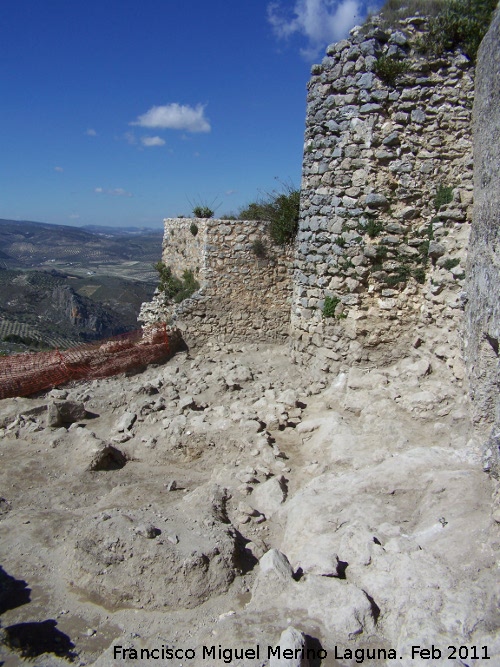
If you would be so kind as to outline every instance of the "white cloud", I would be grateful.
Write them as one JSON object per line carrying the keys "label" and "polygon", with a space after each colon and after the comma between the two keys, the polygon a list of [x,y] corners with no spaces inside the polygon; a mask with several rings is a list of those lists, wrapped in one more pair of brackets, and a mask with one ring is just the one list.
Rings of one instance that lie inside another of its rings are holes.
{"label": "white cloud", "polygon": [[94,129],[90,128],[88,129],[87,129],[85,134],[88,136],[92,136],[93,137],[97,136],[97,132]]}
{"label": "white cloud", "polygon": [[54,167],[54,169],[56,172],[62,172],[65,170],[62,167],[58,166]]}
{"label": "white cloud", "polygon": [[165,145],[166,142],[161,137],[157,136],[147,136],[141,138],[141,142],[144,146],[148,147],[161,146]]}
{"label": "white cloud", "polygon": [[122,188],[106,189],[99,187],[94,188],[94,192],[100,194],[104,194],[112,196],[118,196],[133,197],[132,193],[129,192]]}
{"label": "white cloud", "polygon": [[137,125],[143,127],[165,129],[185,130],[192,133],[201,132],[210,132],[211,128],[209,121],[204,116],[205,106],[200,104],[195,107],[173,103],[172,104],[161,106],[154,106],[144,114],[138,117],[136,121],[130,123],[130,125]]}
{"label": "white cloud", "polygon": [[279,2],[273,2],[268,5],[268,19],[277,37],[283,39],[299,33],[304,36],[310,41],[308,47],[300,51],[306,58],[314,58],[328,44],[339,40],[345,37],[350,29],[364,18],[361,0],[296,0],[292,12],[292,16],[286,15]]}
{"label": "white cloud", "polygon": [[137,142],[137,140],[133,132],[128,132],[130,131],[126,132],[123,135],[125,139],[130,145],[135,145]]}
{"label": "white cloud", "polygon": [[71,214],[69,216],[70,219],[79,219],[80,217],[80,215],[75,213]]}

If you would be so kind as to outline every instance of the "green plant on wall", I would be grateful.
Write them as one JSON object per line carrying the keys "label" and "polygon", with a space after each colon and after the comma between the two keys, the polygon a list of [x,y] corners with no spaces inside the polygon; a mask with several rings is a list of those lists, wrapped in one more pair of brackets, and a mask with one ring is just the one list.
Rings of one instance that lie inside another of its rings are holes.
{"label": "green plant on wall", "polygon": [[418,268],[414,269],[412,274],[416,281],[420,284],[424,284],[425,282],[426,277],[425,268],[423,267],[416,267]]}
{"label": "green plant on wall", "polygon": [[427,240],[419,244],[418,249],[419,254],[416,261],[424,265],[427,263],[428,259],[429,241]]}
{"label": "green plant on wall", "polygon": [[400,0],[386,0],[380,10],[380,14],[383,20],[382,25],[385,27],[390,27],[396,29],[400,29],[399,20],[420,14],[423,16],[434,16],[440,13],[443,0],[406,0],[403,2]]}
{"label": "green plant on wall", "polygon": [[205,200],[201,197],[197,197],[194,201],[189,198],[188,197],[188,201],[191,207],[192,212],[195,218],[211,218],[215,215],[215,211],[220,207],[220,202],[218,202],[216,197],[210,201]]}
{"label": "green plant on wall", "polygon": [[458,258],[449,258],[445,260],[443,264],[443,268],[450,270],[456,267],[460,264],[460,259]]}
{"label": "green plant on wall", "polygon": [[335,316],[335,311],[337,306],[340,302],[340,299],[337,297],[325,296],[324,305],[323,304],[322,314],[324,318],[331,318]]}
{"label": "green plant on wall", "polygon": [[252,243],[252,250],[256,257],[260,259],[264,259],[267,255],[267,251],[266,246],[264,242],[261,238],[256,238]]}
{"label": "green plant on wall", "polygon": [[171,268],[165,265],[163,261],[159,261],[154,266],[159,275],[159,280],[158,289],[163,292],[168,300],[178,303],[190,297],[196,291],[201,287],[195,278],[192,270],[187,269],[183,271],[182,280],[173,275]]}
{"label": "green plant on wall", "polygon": [[365,231],[370,238],[374,238],[379,235],[383,228],[383,223],[378,220],[369,220],[365,227]]}
{"label": "green plant on wall", "polygon": [[430,19],[428,32],[422,40],[420,46],[424,52],[440,55],[447,51],[451,51],[458,47],[473,61],[475,61],[480,43],[487,31],[497,4],[497,0],[443,0],[439,13]]}
{"label": "green plant on wall", "polygon": [[405,283],[411,275],[411,270],[407,265],[403,264],[398,267],[395,272],[386,279],[386,284],[390,287],[395,286],[400,283]]}
{"label": "green plant on wall", "polygon": [[266,220],[270,222],[268,232],[271,239],[275,244],[283,246],[292,243],[298,230],[298,226],[300,207],[300,191],[289,184],[281,184],[281,189],[272,192],[258,202],[252,202],[241,210],[238,216],[240,220]]}
{"label": "green plant on wall", "polygon": [[437,211],[442,206],[451,203],[453,199],[453,187],[440,184],[437,190],[436,194],[434,198],[434,205]]}
{"label": "green plant on wall", "polygon": [[429,223],[429,224],[426,230],[426,233],[429,240],[430,241],[434,240],[434,222],[438,219],[433,218]]}
{"label": "green plant on wall", "polygon": [[270,222],[269,233],[274,242],[280,245],[284,245],[293,241],[297,232],[298,227],[300,204],[300,190],[291,190],[287,193],[283,193],[276,198],[274,202],[274,210],[272,218]]}
{"label": "green plant on wall", "polygon": [[193,210],[193,215],[198,218],[211,218],[213,217],[215,212],[210,208],[206,206],[196,206]]}
{"label": "green plant on wall", "polygon": [[375,64],[374,69],[379,78],[389,85],[394,86],[398,77],[407,72],[409,68],[408,64],[405,61],[397,59],[392,56],[382,55],[377,60]]}
{"label": "green plant on wall", "polygon": [[198,233],[199,229],[196,223],[192,222],[190,226],[190,231],[193,236],[196,236]]}

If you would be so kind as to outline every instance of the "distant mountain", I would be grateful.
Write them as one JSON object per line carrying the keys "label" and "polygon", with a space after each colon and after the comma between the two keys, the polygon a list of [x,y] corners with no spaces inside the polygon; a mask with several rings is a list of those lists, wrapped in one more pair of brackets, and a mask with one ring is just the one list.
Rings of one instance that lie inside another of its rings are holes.
{"label": "distant mountain", "polygon": [[161,257],[163,232],[159,230],[95,226],[90,229],[30,221],[0,220],[0,353],[22,352],[28,349],[72,345],[78,342],[103,338],[138,328],[137,316],[142,302],[150,300],[159,279],[153,266]]}
{"label": "distant mountain", "polygon": [[162,230],[141,230],[137,228],[126,229],[102,227],[97,226],[91,230],[83,228],[28,221],[19,221],[0,219],[0,246],[2,250],[0,257],[0,268],[31,268],[40,267],[50,262],[64,262],[85,265],[96,262],[101,263],[127,261],[142,261],[155,262],[161,257]]}
{"label": "distant mountain", "polygon": [[163,236],[163,228],[161,227],[154,228],[144,227],[115,227],[99,225],[85,225],[78,228],[95,233],[115,236],[134,235],[140,234],[141,235]]}

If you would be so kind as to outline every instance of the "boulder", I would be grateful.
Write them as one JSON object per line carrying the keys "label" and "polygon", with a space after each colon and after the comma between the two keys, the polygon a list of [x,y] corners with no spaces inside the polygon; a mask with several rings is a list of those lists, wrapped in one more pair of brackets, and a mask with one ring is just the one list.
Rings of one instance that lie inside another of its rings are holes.
{"label": "boulder", "polygon": [[47,406],[47,426],[55,428],[71,424],[87,418],[87,412],[83,404],[84,403],[68,400],[53,400]]}
{"label": "boulder", "polygon": [[124,453],[112,445],[103,443],[102,445],[99,445],[89,452],[89,461],[87,466],[87,470],[92,471],[115,470],[123,468],[127,462],[127,458]]}
{"label": "boulder", "polygon": [[270,575],[286,581],[293,577],[293,570],[287,558],[283,553],[276,549],[271,549],[262,556],[259,562],[260,569],[259,574],[259,578]]}
{"label": "boulder", "polygon": [[252,506],[268,518],[274,514],[285,501],[287,496],[287,486],[285,477],[281,475],[269,480],[257,486],[254,490],[251,496],[250,502]]}
{"label": "boulder", "polygon": [[137,414],[127,411],[123,413],[123,414],[116,423],[115,428],[118,432],[123,432],[131,429],[132,425],[133,425],[137,418]]}
{"label": "boulder", "polygon": [[444,255],[446,251],[445,247],[442,244],[435,241],[429,241],[428,256],[432,259],[436,259]]}
{"label": "boulder", "polygon": [[[277,655],[273,654],[270,660],[269,667],[309,667],[310,663],[306,655],[306,639],[304,634],[291,626],[282,632],[280,639],[276,648],[280,647]],[[294,657],[287,657],[291,654]]]}

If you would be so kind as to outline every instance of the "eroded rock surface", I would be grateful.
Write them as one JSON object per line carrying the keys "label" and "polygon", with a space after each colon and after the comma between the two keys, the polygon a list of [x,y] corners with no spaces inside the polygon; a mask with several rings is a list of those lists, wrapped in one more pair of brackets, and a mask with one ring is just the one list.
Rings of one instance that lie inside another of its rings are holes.
{"label": "eroded rock surface", "polygon": [[[190,665],[204,667],[203,646],[234,650],[262,646],[259,660],[233,657],[233,666],[268,665],[267,646],[275,647],[290,624],[313,645],[329,653],[324,665],[351,665],[331,659],[335,648],[393,647],[402,655],[401,666],[412,667],[409,647],[416,643],[488,645],[491,655],[499,655],[495,555],[499,547],[498,524],[492,506],[493,481],[481,471],[480,441],[470,427],[467,396],[439,348],[430,356],[425,347],[410,347],[398,362],[373,369],[346,366],[335,376],[316,373],[290,363],[287,347],[259,345],[227,346],[212,344],[201,349],[194,358],[180,353],[168,363],[132,377],[119,377],[66,388],[65,400],[83,403],[88,417],[57,429],[46,425],[47,397],[2,400],[0,458],[2,563],[10,590],[19,591],[13,605],[3,605],[2,628],[54,619],[60,632],[71,641],[82,665],[148,665],[148,660],[114,659],[113,646],[150,649],[164,645],[196,651]],[[20,658],[5,646],[0,651],[8,667]],[[64,659],[46,650],[45,662]]]}
{"label": "eroded rock surface", "polygon": [[160,505],[143,510],[128,510],[126,506],[106,510],[81,522],[72,534],[73,544],[66,549],[67,577],[87,595],[100,600],[103,606],[114,608],[122,606],[152,609],[178,609],[197,606],[211,596],[226,592],[236,575],[238,555],[235,530],[228,522],[225,512],[225,494],[217,487],[213,489],[202,486],[184,497],[180,504],[171,506],[162,513]]}
{"label": "eroded rock surface", "polygon": [[466,359],[471,382],[473,414],[479,431],[486,442],[484,454],[484,467],[500,476],[500,406],[498,390],[499,380],[500,304],[498,297],[498,285],[500,281],[499,219],[500,215],[500,146],[498,140],[500,129],[500,83],[498,74],[500,66],[500,15],[498,11],[478,53],[473,121],[474,151],[474,215],[469,246],[466,318]]}

